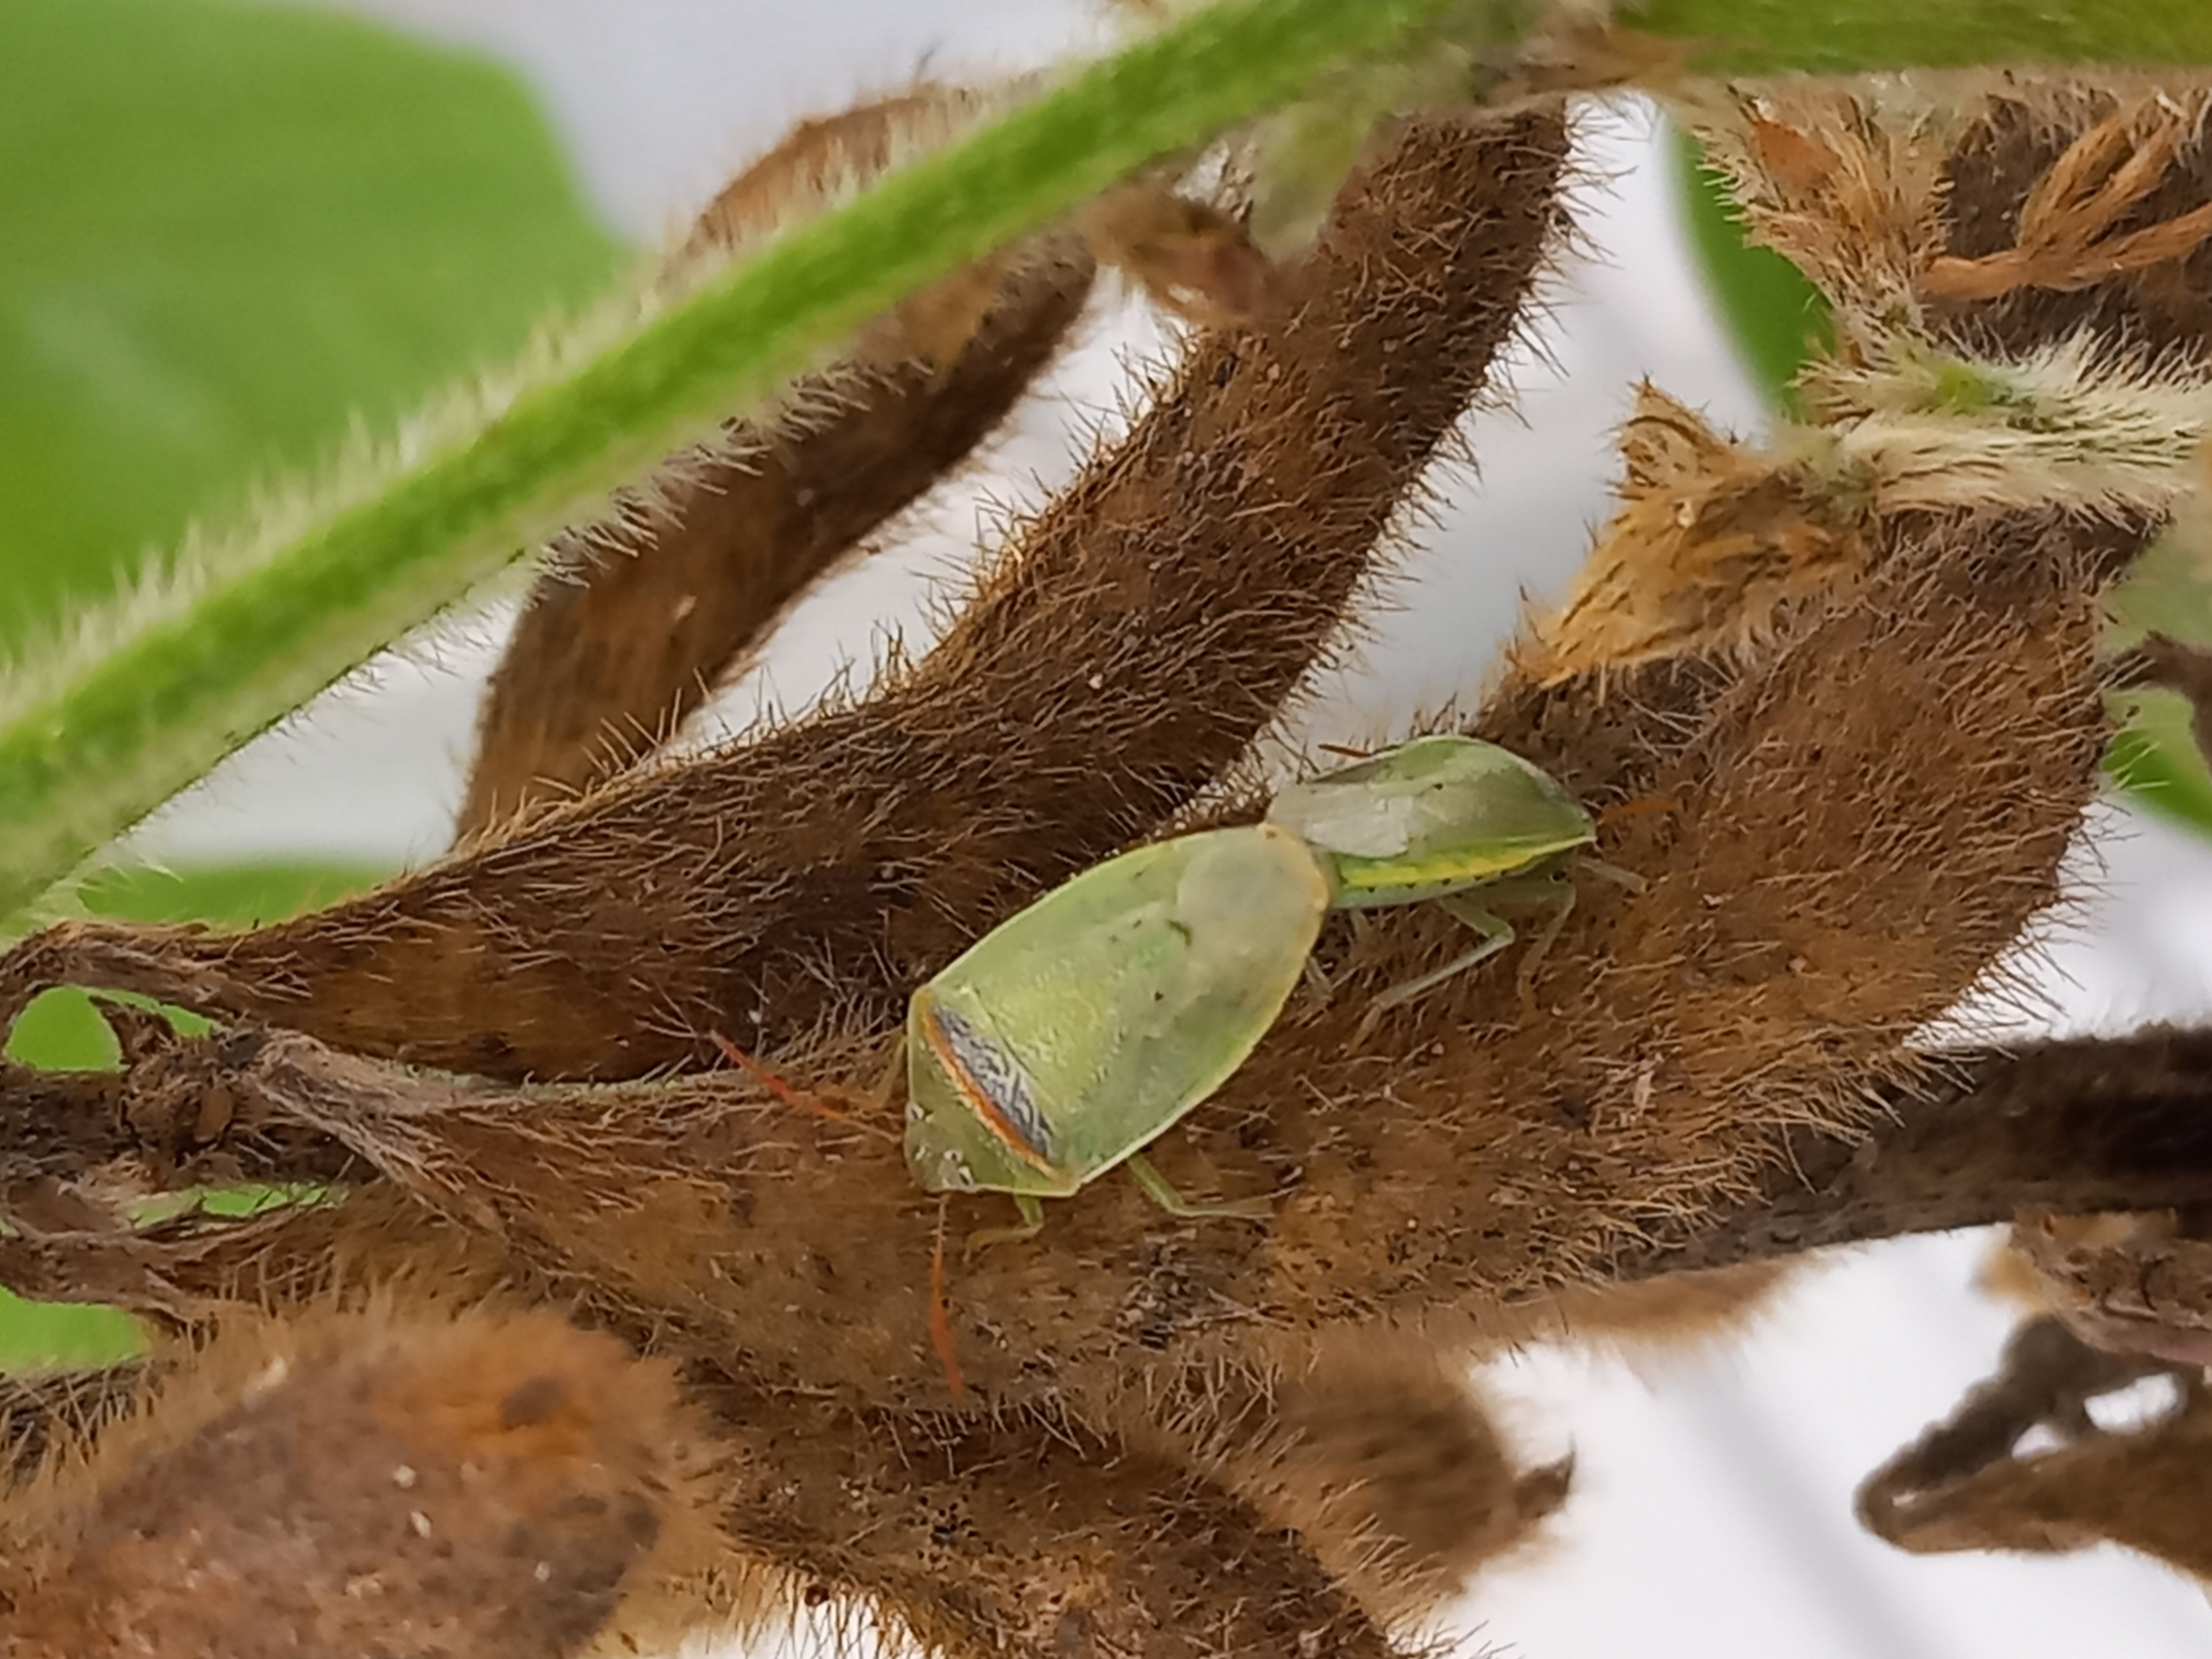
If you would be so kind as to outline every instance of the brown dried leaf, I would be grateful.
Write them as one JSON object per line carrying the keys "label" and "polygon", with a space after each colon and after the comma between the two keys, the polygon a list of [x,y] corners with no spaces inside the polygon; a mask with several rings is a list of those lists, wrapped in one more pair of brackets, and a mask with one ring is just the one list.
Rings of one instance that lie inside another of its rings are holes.
{"label": "brown dried leaf", "polygon": [[1553,685],[1581,674],[1613,672],[1668,657],[1746,651],[1771,640],[1789,607],[1820,596],[1845,600],[1869,557],[1863,531],[1842,508],[1823,500],[1818,482],[1784,459],[1723,440],[1688,408],[1644,381],[1620,441],[1624,463],[1620,510],[1606,527],[1557,613],[1539,618],[1515,648],[1516,670],[1539,685]]}

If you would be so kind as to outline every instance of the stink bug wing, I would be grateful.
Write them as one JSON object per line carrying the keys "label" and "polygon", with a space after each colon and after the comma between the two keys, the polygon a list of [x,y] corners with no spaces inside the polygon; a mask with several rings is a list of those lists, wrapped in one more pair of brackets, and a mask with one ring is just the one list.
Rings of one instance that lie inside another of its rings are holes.
{"label": "stink bug wing", "polygon": [[1162,918],[1175,947],[1154,957],[1151,972],[1123,982],[1113,1008],[1118,1039],[1101,1048],[1103,1064],[1084,1109],[1068,1114],[1063,1128],[1070,1157],[1095,1170],[1110,1169],[1150,1143],[1220,1088],[1249,1056],[1299,982],[1333,896],[1328,878],[1305,845],[1273,825],[1261,825],[1183,838],[1190,846],[1171,908]]}
{"label": "stink bug wing", "polygon": [[1403,854],[1416,833],[1419,810],[1415,799],[1331,774],[1282,789],[1270,804],[1267,817],[1312,845],[1329,852],[1365,857],[1382,857]]}
{"label": "stink bug wing", "polygon": [[1346,902],[1395,902],[1415,892],[1471,885],[1522,870],[1547,856],[1590,842],[1595,831],[1589,814],[1554,779],[1510,751],[1475,738],[1442,734],[1410,741],[1361,763],[1284,789],[1270,807],[1269,817],[1335,858]]}
{"label": "stink bug wing", "polygon": [[[1213,1091],[1246,1055],[1294,987],[1328,904],[1328,880],[1306,848],[1279,830],[1264,826],[1194,835],[1138,849],[1085,872],[1001,925],[917,994],[909,1017],[909,1060],[914,1100],[907,1140],[909,1161],[922,1184],[1062,1194],[1128,1156]],[[1266,965],[1259,984],[1232,992],[1228,1012],[1207,987],[1210,975],[1249,971],[1255,959]],[[969,1179],[953,1178],[947,1156],[961,1159]],[[1254,1030],[1220,1030],[1240,1018]]]}

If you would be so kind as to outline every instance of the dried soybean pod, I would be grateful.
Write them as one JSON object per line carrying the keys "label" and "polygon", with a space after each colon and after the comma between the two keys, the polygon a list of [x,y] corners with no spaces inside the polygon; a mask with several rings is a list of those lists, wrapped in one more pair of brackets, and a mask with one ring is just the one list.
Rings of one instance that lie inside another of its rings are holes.
{"label": "dried soybean pod", "polygon": [[[676,461],[653,483],[619,497],[614,523],[573,529],[556,539],[489,689],[456,835],[467,841],[533,804],[592,787],[648,755],[739,669],[793,600],[945,477],[995,431],[1059,349],[1089,295],[1096,268],[1079,237],[1061,231],[1031,238],[951,277],[867,331],[844,359],[804,378],[762,416],[727,423],[718,441]],[[757,240],[973,119],[978,94],[927,85],[797,126],[704,209],[678,260]]]}

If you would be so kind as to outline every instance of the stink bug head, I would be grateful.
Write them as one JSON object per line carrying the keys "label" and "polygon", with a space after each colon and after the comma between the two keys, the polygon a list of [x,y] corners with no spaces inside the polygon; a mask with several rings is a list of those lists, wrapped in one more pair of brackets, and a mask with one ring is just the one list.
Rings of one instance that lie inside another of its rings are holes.
{"label": "stink bug head", "polygon": [[925,1190],[942,1192],[994,1191],[1065,1196],[1080,1184],[1054,1162],[1051,1131],[1035,1104],[1035,1088],[1019,1060],[991,1025],[988,1011],[956,988],[943,990],[933,984],[918,990],[910,1004],[908,1030],[908,1101],[903,1146],[910,1170]]}
{"label": "stink bug head", "polygon": [[1360,908],[1413,902],[1529,872],[1556,856],[1593,842],[1595,822],[1580,804],[1549,775],[1508,750],[1477,739],[1441,733],[1400,744],[1372,757],[1283,789],[1270,805],[1268,817],[1303,838],[1331,865],[1339,908]]}

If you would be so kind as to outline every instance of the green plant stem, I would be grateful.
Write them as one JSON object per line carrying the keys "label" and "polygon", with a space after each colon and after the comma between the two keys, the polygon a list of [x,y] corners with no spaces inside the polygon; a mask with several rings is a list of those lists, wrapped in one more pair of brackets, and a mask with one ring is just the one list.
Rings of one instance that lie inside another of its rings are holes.
{"label": "green plant stem", "polygon": [[2199,66],[2212,63],[2212,4],[2198,0],[1631,0],[1623,20],[1638,29],[1699,45],[1690,66],[1697,73],[1715,75],[1844,74],[1989,64],[2061,64]]}
{"label": "green plant stem", "polygon": [[11,915],[221,758],[614,489],[816,362],[827,347],[921,286],[1042,223],[1158,156],[1184,149],[1297,94],[1332,62],[1380,48],[1443,8],[1442,0],[1243,0],[1213,8],[1073,76],[1048,96],[888,178],[850,205],[795,228],[587,362],[518,396],[494,417],[288,543],[178,589],[172,602],[114,622],[100,657],[19,669],[15,697],[0,705],[0,915]]}
{"label": "green plant stem", "polygon": [[[1227,0],[1073,76],[1047,97],[885,179],[847,207],[798,228],[581,363],[550,374],[411,468],[356,490],[296,538],[208,562],[157,602],[88,625],[103,649],[23,664],[0,693],[0,917],[16,914],[98,848],[236,748],[618,486],[805,369],[866,319],[1006,240],[1032,229],[1158,156],[1189,149],[1227,127],[1296,97],[1334,63],[1388,50],[1432,21],[1464,35],[1509,40],[1530,23],[1534,0]],[[2212,5],[2196,0],[1652,0],[1632,21],[1705,46],[1699,68],[1743,72],[1865,70],[2005,59],[2212,63]]]}

